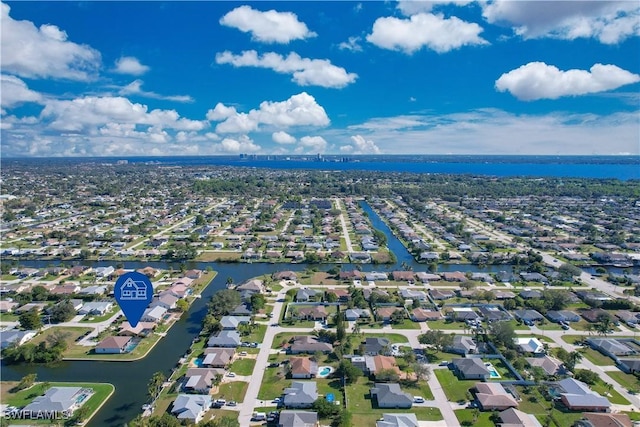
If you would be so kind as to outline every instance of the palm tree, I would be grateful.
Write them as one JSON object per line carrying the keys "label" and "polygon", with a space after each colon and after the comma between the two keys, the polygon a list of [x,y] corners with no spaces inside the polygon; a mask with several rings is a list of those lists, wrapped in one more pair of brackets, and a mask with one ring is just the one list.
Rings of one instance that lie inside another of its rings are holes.
{"label": "palm tree", "polygon": [[571,371],[572,371],[574,370],[576,365],[582,360],[583,356],[581,352],[576,350],[571,352],[567,355],[566,367]]}

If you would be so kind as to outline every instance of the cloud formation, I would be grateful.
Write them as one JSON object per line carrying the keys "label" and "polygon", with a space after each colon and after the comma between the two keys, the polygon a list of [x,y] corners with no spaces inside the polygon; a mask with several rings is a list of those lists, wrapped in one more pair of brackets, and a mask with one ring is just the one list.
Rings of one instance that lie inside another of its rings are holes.
{"label": "cloud formation", "polygon": [[459,6],[463,6],[472,2],[474,0],[398,0],[397,8],[406,16],[410,16],[418,13],[429,12],[434,8],[440,5],[453,4]]}
{"label": "cloud formation", "polygon": [[150,91],[146,91],[142,90],[143,80],[138,79],[121,88],[119,92],[120,95],[136,95],[148,98],[178,102],[185,103],[189,103],[194,101],[193,97],[186,95],[163,95]]}
{"label": "cloud formation", "polygon": [[469,45],[483,45],[489,43],[478,35],[484,30],[477,24],[464,21],[456,17],[446,18],[441,15],[436,15],[428,13],[419,13],[412,16],[408,19],[389,17],[378,18],[374,23],[371,34],[367,35],[367,40],[380,48],[401,51],[407,54],[411,54],[425,47],[439,53],[443,53]]}
{"label": "cloud formation", "polygon": [[354,52],[358,52],[363,50],[361,44],[360,46],[360,41],[361,41],[360,37],[354,36],[350,36],[347,41],[343,42],[342,42],[338,45],[339,49],[344,50],[348,50]]}
{"label": "cloud formation", "polygon": [[214,121],[222,121],[216,127],[216,133],[247,133],[257,130],[260,125],[266,125],[281,129],[299,126],[327,126],[330,121],[323,107],[318,104],[313,96],[303,92],[280,102],[263,101],[258,108],[251,110],[247,113],[238,113],[234,107],[228,107],[220,103],[207,113],[207,119]]}
{"label": "cloud formation", "polygon": [[17,77],[2,74],[0,77],[0,106],[3,108],[10,108],[26,102],[41,102],[42,98],[41,94],[29,89],[26,83]]}
{"label": "cloud formation", "polygon": [[134,57],[122,57],[117,59],[115,63],[115,67],[113,70],[113,72],[121,74],[127,74],[137,76],[144,74],[150,70],[150,67],[147,66],[140,63],[138,59]]}
{"label": "cloud formation", "polygon": [[526,39],[547,37],[570,40],[581,38],[593,38],[605,44],[616,44],[630,37],[640,35],[640,4],[636,1],[528,1],[494,0],[495,1],[482,3],[484,17],[489,23],[502,24],[512,26],[515,33]]}
{"label": "cloud formation", "polygon": [[588,71],[575,69],[563,71],[552,65],[548,65],[543,62],[532,62],[502,75],[495,83],[496,89],[501,92],[507,91],[520,100],[528,101],[542,99],[555,99],[565,96],[575,96],[612,90],[624,85],[640,81],[640,76],[613,65],[594,64]]}
{"label": "cloud formation", "polygon": [[327,141],[323,137],[319,136],[305,136],[300,138],[299,145],[301,151],[305,151],[309,153],[325,153],[327,148]]}
{"label": "cloud formation", "polygon": [[351,137],[351,145],[344,145],[340,147],[340,151],[342,152],[354,154],[380,154],[381,150],[373,141],[365,139],[362,135],[355,135]]}
{"label": "cloud formation", "polygon": [[0,66],[3,72],[16,74],[22,77],[33,78],[55,78],[84,81],[91,80],[95,77],[101,63],[101,57],[99,52],[89,46],[77,44],[67,40],[67,34],[56,26],[48,24],[42,25],[38,28],[31,21],[17,21],[9,16],[10,8],[6,3],[0,3],[0,19],[2,23],[0,33]]}
{"label": "cloud formation", "polygon": [[288,43],[293,40],[304,39],[317,36],[316,34],[308,29],[305,23],[299,21],[296,14],[289,12],[279,12],[275,10],[271,10],[263,12],[252,8],[246,5],[243,5],[232,10],[222,17],[219,21],[221,25],[236,28],[241,31],[247,33],[251,33],[253,39],[257,41],[268,43]]}
{"label": "cloud formation", "polygon": [[358,74],[352,73],[347,73],[344,68],[333,65],[329,60],[302,58],[296,53],[292,52],[286,57],[273,52],[264,53],[261,57],[255,50],[243,51],[240,55],[235,55],[228,51],[216,54],[216,63],[221,64],[230,64],[236,67],[255,67],[271,69],[279,73],[289,74],[293,76],[292,80],[300,86],[307,86],[312,85],[330,88],[342,88],[356,80]]}
{"label": "cloud formation", "polygon": [[296,138],[289,134],[283,131],[277,131],[272,134],[272,140],[278,144],[293,144],[296,142]]}

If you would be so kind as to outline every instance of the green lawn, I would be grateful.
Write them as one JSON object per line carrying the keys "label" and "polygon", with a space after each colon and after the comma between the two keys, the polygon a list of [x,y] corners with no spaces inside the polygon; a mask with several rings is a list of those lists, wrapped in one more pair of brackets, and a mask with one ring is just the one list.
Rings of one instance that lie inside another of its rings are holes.
{"label": "green lawn", "polygon": [[213,398],[222,398],[228,400],[233,400],[237,402],[243,402],[245,394],[248,387],[248,383],[241,381],[234,381],[221,384],[217,393],[213,394]]}
{"label": "green lawn", "polygon": [[88,332],[92,330],[92,328],[82,327],[53,327],[44,331],[35,337],[30,343],[37,344],[46,341],[46,339],[56,333],[62,333],[66,335],[65,341],[66,341],[68,348],[72,347],[77,339],[81,336]]}
{"label": "green lawn", "polygon": [[536,388],[531,387],[527,393],[524,392],[525,388],[518,386],[516,388],[522,399],[518,407],[518,409],[524,412],[535,415],[538,420],[544,425],[549,413],[555,423],[556,427],[572,427],[574,423],[582,417],[582,412],[570,412],[560,404],[556,405],[551,409],[552,402],[546,401],[540,394]]}
{"label": "green lawn", "polygon": [[[395,412],[392,410],[375,408],[370,398],[369,391],[373,384],[367,378],[361,377],[356,383],[348,385],[346,389],[347,393],[348,410],[352,413],[352,425],[357,426],[371,426],[375,425],[375,421],[381,418],[382,414],[388,412]],[[438,408],[415,407],[409,411],[415,414],[418,420],[429,421],[437,421],[443,419]]]}
{"label": "green lawn", "polygon": [[430,321],[427,323],[430,329],[435,330],[461,330],[459,331],[465,330],[465,322],[450,322],[443,320],[436,320],[434,321]]}
{"label": "green lawn", "polygon": [[[28,389],[13,393],[10,391],[18,382],[2,382],[0,387],[1,391],[1,401],[6,404],[20,408],[24,407],[36,397],[43,395],[50,387],[81,387],[91,389],[95,392],[82,406],[87,408],[88,414],[87,419],[91,417],[102,404],[110,397],[114,390],[113,385],[106,383],[62,383],[64,382],[39,383]],[[30,421],[30,423],[45,424],[54,424],[53,420],[43,420],[39,421]],[[7,420],[9,424],[24,424],[24,420]]]}
{"label": "green lawn", "polygon": [[391,325],[393,329],[420,329],[420,324],[409,319],[403,319],[402,323],[397,324],[393,324]]}
{"label": "green lawn", "polygon": [[600,380],[596,384],[591,386],[592,390],[606,397],[611,403],[616,404],[628,405],[630,402],[614,389],[609,390],[604,381]]}
{"label": "green lawn", "polygon": [[162,337],[152,333],[151,335],[142,339],[132,352],[121,354],[97,354],[93,353],[93,347],[87,347],[76,345],[71,346],[64,354],[64,359],[107,360],[120,360],[124,361],[129,360],[136,360],[145,356]]}
{"label": "green lawn", "polygon": [[468,390],[474,386],[477,381],[471,380],[460,380],[448,369],[436,369],[434,372],[448,400],[455,402],[468,400]]}
{"label": "green lawn", "polygon": [[597,365],[602,366],[611,366],[615,365],[614,361],[610,358],[604,355],[598,351],[590,348],[586,348],[580,351],[586,359]]}
{"label": "green lawn", "polygon": [[477,411],[473,409],[462,409],[454,411],[461,425],[472,425],[476,427],[495,427],[495,424],[490,420],[491,412],[483,412]]}
{"label": "green lawn", "polygon": [[96,323],[105,321],[112,317],[119,309],[118,307],[114,307],[108,312],[103,315],[99,316],[94,316],[86,315],[81,321],[81,322],[88,323]]}
{"label": "green lawn", "polygon": [[608,375],[617,382],[623,387],[629,390],[637,390],[640,386],[640,382],[637,377],[631,374],[628,374],[621,371],[607,371],[607,375]]}
{"label": "green lawn", "polygon": [[258,399],[263,400],[271,400],[281,395],[284,389],[290,385],[290,381],[285,378],[286,371],[283,367],[276,368],[266,368],[258,396]]}
{"label": "green lawn", "polygon": [[365,335],[364,333],[364,338],[369,337],[383,337],[389,339],[389,340],[392,344],[400,344],[407,343],[409,339],[405,336],[401,334],[393,333],[384,333],[380,334],[376,333],[366,333]]}
{"label": "green lawn", "polygon": [[257,324],[253,326],[254,330],[248,335],[241,337],[242,341],[252,342],[256,342],[261,343],[264,339],[268,325]]}
{"label": "green lawn", "polygon": [[238,375],[252,375],[256,363],[255,359],[247,358],[239,359],[233,362],[229,370],[234,373]]}

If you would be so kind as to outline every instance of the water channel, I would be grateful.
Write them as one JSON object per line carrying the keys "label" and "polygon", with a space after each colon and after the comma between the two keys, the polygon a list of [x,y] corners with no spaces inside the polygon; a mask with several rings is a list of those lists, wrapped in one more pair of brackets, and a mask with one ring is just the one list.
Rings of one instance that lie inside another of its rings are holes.
{"label": "water channel", "polygon": [[[37,365],[2,366],[2,380],[18,380],[27,374],[36,372],[39,381],[104,382],[113,384],[116,389],[112,396],[90,422],[88,426],[122,426],[141,412],[141,407],[147,400],[147,383],[154,373],[160,371],[168,375],[189,347],[194,337],[199,333],[201,322],[206,312],[206,303],[215,292],[225,287],[227,277],[232,277],[237,284],[250,278],[284,269],[299,271],[310,266],[303,264],[271,264],[261,263],[245,264],[207,263],[189,262],[186,267],[204,269],[209,267],[218,273],[213,281],[185,315],[169,330],[167,334],[143,360],[131,362],[68,361],[49,366]],[[388,266],[362,265],[364,271],[379,270],[400,270],[403,262],[411,266],[417,271],[426,271],[426,266],[417,263],[406,249],[368,204],[363,203],[362,207],[368,215],[374,227],[384,232],[388,240],[388,247],[396,254],[397,264]],[[510,266],[489,266],[483,267],[464,265],[440,265],[438,271],[473,271],[494,272],[502,270],[510,270]],[[176,266],[161,262],[125,262],[125,268],[140,268],[150,265],[154,267],[167,269]],[[43,267],[61,262],[26,260],[19,263],[31,267]],[[84,264],[99,266],[113,265],[113,261],[85,262]],[[331,265],[320,265],[320,269],[329,269]],[[351,269],[354,265],[345,265],[342,269]]]}

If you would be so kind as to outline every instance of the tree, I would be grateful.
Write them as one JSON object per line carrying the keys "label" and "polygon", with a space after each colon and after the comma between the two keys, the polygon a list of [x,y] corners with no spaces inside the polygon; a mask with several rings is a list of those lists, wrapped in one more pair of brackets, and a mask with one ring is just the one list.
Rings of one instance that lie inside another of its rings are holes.
{"label": "tree", "polygon": [[156,399],[160,392],[162,388],[163,383],[166,381],[166,377],[163,372],[158,371],[154,373],[148,384],[148,394],[152,401]]}
{"label": "tree", "polygon": [[395,310],[391,315],[390,321],[394,324],[399,324],[403,322],[405,318],[405,315],[403,310]]}
{"label": "tree", "polygon": [[419,343],[427,345],[431,347],[436,351],[442,351],[445,347],[450,346],[453,342],[453,334],[446,334],[440,330],[430,330],[420,335],[419,334],[418,339]]}
{"label": "tree", "polygon": [[580,276],[582,272],[582,270],[578,267],[572,264],[566,263],[561,265],[558,269],[558,271],[563,278],[567,279],[571,279],[576,276]]}
{"label": "tree", "polygon": [[381,369],[376,372],[375,377],[377,381],[382,381],[397,382],[399,379],[399,374],[396,370],[391,368],[386,368],[388,369]]}
{"label": "tree", "polygon": [[363,375],[362,371],[358,368],[353,365],[350,360],[346,359],[342,359],[339,365],[338,373],[344,377],[346,382],[349,384],[356,382],[359,377]]}
{"label": "tree", "polygon": [[217,416],[212,420],[202,423],[198,424],[199,427],[240,427],[240,425],[236,418],[234,418],[227,416]]}
{"label": "tree", "polygon": [[20,315],[19,318],[20,328],[27,330],[37,330],[42,328],[43,324],[39,313],[36,308],[32,308],[32,309]]}
{"label": "tree", "polygon": [[514,340],[516,337],[515,328],[513,324],[509,322],[501,321],[496,321],[489,324],[489,332],[494,342],[507,348],[512,348],[514,345]]}
{"label": "tree", "polygon": [[564,290],[560,289],[547,289],[542,292],[542,300],[544,303],[544,307],[550,310],[562,310],[566,308],[570,302],[570,296],[568,292]]}
{"label": "tree", "polygon": [[14,392],[27,389],[33,386],[35,382],[37,377],[37,373],[32,373],[24,376],[20,381],[14,388]]}
{"label": "tree", "polygon": [[338,413],[340,407],[330,402],[323,398],[319,398],[312,404],[312,409],[318,413],[318,418],[328,418]]}
{"label": "tree", "polygon": [[189,309],[189,305],[187,301],[183,299],[178,299],[180,300],[176,301],[176,308],[181,312],[185,312]]}
{"label": "tree", "polygon": [[567,354],[567,356],[566,360],[563,360],[565,366],[568,370],[573,372],[575,370],[575,366],[582,360],[583,356],[581,352],[576,350]]}
{"label": "tree", "polygon": [[221,317],[228,314],[232,310],[241,303],[241,294],[235,290],[228,289],[224,289],[215,293],[211,299],[208,306],[209,308],[209,312],[217,317]]}
{"label": "tree", "polygon": [[50,312],[49,311],[51,322],[58,323],[70,321],[75,315],[76,311],[72,303],[68,300],[65,300],[51,307]]}
{"label": "tree", "polygon": [[40,285],[38,285],[33,287],[31,291],[32,299],[34,301],[45,301],[49,298],[50,293],[48,289]]}
{"label": "tree", "polygon": [[606,337],[610,333],[613,328],[613,322],[610,316],[606,314],[598,315],[597,322],[595,325],[595,329],[597,333]]}
{"label": "tree", "polygon": [[426,364],[419,363],[415,363],[411,366],[413,366],[413,370],[415,374],[418,381],[422,381],[423,380],[428,381],[431,375],[431,368]]}
{"label": "tree", "polygon": [[256,293],[251,296],[250,301],[252,308],[252,312],[256,313],[261,310],[264,309],[266,303],[266,299],[264,295],[262,294]]}
{"label": "tree", "polygon": [[351,427],[352,425],[352,416],[350,412],[346,409],[342,409],[335,419],[335,421],[336,427]]}
{"label": "tree", "polygon": [[598,373],[584,369],[579,369],[577,370],[576,370],[574,378],[587,384],[592,385],[593,385],[597,383],[600,377],[599,377]]}
{"label": "tree", "polygon": [[346,330],[342,312],[340,312],[338,307],[338,311],[335,316],[336,332],[336,339],[341,342],[343,342],[346,337]]}

